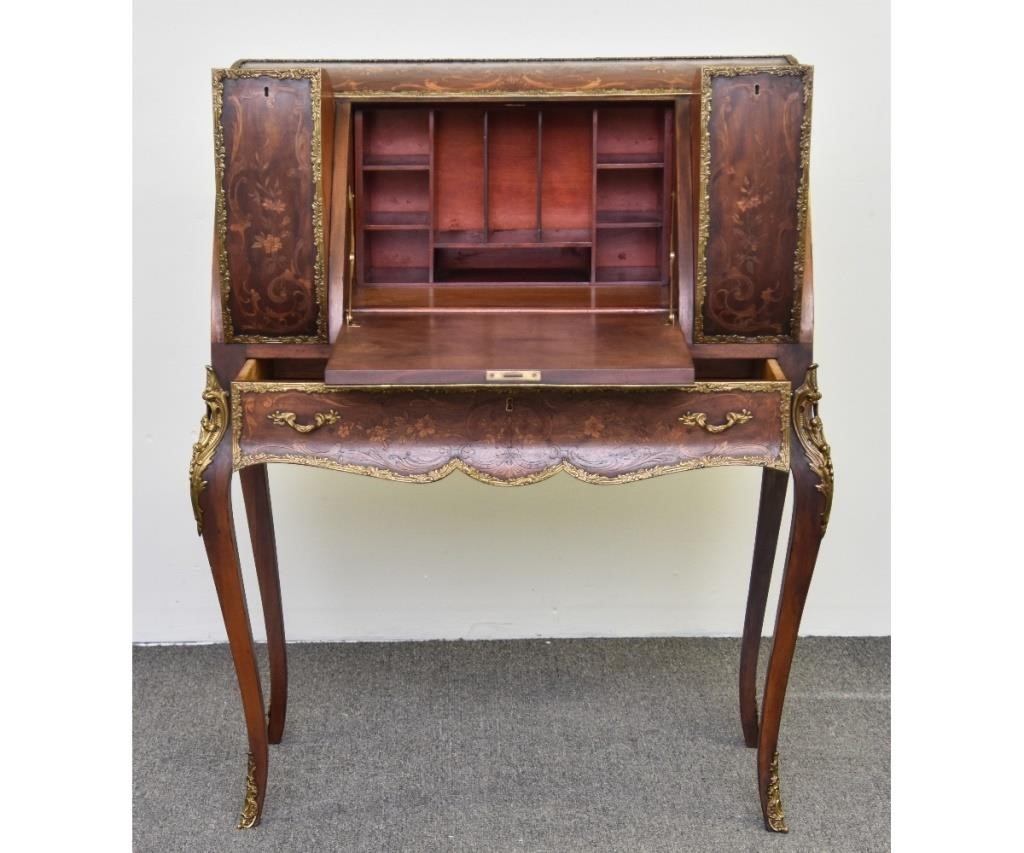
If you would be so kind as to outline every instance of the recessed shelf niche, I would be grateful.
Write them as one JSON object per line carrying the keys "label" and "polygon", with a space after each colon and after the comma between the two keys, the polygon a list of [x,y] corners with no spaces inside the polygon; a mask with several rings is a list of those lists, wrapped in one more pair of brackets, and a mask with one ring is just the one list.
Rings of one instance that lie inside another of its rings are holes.
{"label": "recessed shelf niche", "polygon": [[519,104],[441,104],[424,107],[369,105],[355,109],[357,272],[353,296],[355,309],[464,309],[498,305],[513,309],[591,309],[664,310],[668,303],[671,173],[672,104],[656,101],[624,104],[527,102]]}

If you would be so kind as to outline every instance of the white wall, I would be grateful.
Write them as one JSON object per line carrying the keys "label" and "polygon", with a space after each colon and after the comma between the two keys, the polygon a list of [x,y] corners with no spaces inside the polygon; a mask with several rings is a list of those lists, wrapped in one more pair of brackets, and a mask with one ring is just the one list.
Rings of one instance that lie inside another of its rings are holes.
{"label": "white wall", "polygon": [[[225,637],[201,541],[195,536],[185,472],[202,408],[203,365],[207,364],[211,242],[214,204],[210,70],[243,57],[438,57],[631,56],[790,53],[815,67],[811,184],[816,283],[816,359],[821,363],[822,412],[837,471],[836,501],[802,625],[806,634],[885,634],[889,632],[889,12],[887,3],[763,2],[552,2],[417,4],[333,2],[136,2],[134,10],[134,636],[137,641],[209,641]],[[584,485],[564,475],[528,488],[492,488],[457,474],[433,486],[410,486],[310,469],[271,466],[288,638],[294,640],[738,634],[741,629],[760,477],[758,469],[716,469],[610,488]],[[235,510],[257,638],[264,638],[238,487]]]}

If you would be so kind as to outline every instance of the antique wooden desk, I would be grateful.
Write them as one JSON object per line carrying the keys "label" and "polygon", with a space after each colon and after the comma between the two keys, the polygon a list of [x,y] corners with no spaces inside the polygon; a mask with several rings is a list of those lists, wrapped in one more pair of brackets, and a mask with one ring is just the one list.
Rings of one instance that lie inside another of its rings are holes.
{"label": "antique wooden desk", "polygon": [[[776,749],[783,703],[800,619],[832,499],[833,471],[816,406],[820,397],[812,357],[812,293],[808,182],[812,71],[789,57],[566,61],[322,62],[243,61],[213,74],[216,187],[211,360],[203,396],[207,409],[189,469],[193,511],[208,554],[240,687],[250,749],[242,828],[258,823],[267,786],[268,744],[282,740],[287,694],[286,649],[266,464],[297,463],[412,483],[432,483],[457,470],[489,484],[526,486],[563,471],[588,483],[614,484],[716,465],[760,465],[763,477],[740,665],[740,715],[745,743],[757,749],[757,784],[766,827],[785,832]],[[229,485],[237,470],[241,480],[268,636],[270,680],[269,714],[265,708],[241,579]],[[793,519],[760,717],[756,697],[757,655],[789,472],[795,481]]]}

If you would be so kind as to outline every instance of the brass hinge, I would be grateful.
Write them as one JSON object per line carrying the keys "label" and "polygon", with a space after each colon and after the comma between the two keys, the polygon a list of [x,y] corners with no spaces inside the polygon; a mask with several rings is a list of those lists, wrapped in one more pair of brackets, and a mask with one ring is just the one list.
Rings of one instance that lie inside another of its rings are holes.
{"label": "brass hinge", "polygon": [[345,308],[346,324],[350,326],[358,326],[354,318],[352,303],[353,299],[356,269],[356,236],[355,213],[355,199],[353,191],[349,186],[347,195],[348,207],[349,232],[348,277],[348,291]]}

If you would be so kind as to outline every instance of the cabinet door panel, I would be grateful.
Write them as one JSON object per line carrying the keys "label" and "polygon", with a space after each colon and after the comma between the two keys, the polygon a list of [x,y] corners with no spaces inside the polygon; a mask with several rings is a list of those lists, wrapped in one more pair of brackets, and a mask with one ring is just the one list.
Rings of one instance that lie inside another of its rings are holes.
{"label": "cabinet door panel", "polygon": [[217,165],[217,236],[224,341],[326,341],[326,311],[324,295],[324,184],[322,172],[322,108],[320,70],[288,69],[279,71],[214,71],[214,100]]}
{"label": "cabinet door panel", "polygon": [[698,254],[695,324],[696,341],[793,341],[798,334],[804,261],[811,96],[811,69],[805,66],[704,68],[702,90]]}

